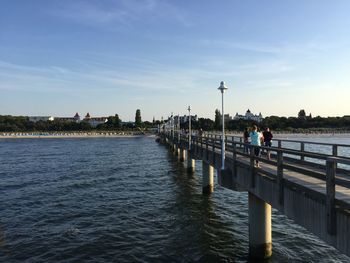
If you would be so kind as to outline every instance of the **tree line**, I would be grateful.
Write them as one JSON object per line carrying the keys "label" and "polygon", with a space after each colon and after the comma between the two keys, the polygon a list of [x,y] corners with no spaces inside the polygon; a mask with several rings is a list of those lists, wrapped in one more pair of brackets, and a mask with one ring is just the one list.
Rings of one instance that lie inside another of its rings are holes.
{"label": "tree line", "polygon": [[[118,114],[113,116],[109,116],[107,122],[99,125],[93,128],[87,121],[75,122],[58,120],[50,121],[43,121],[33,122],[29,121],[29,117],[21,116],[0,116],[0,132],[20,132],[43,131],[80,131],[103,130],[122,130],[145,129],[154,128],[158,125],[164,122],[153,120],[152,122],[142,121],[141,112],[138,108],[135,115],[135,122],[129,122],[123,123]],[[225,123],[225,129],[233,131],[243,131],[246,127],[250,127],[255,124],[261,128],[268,127],[273,130],[277,131],[306,132],[312,130],[323,130],[328,131],[332,130],[343,131],[350,131],[350,117],[325,117],[306,115],[304,110],[300,110],[297,117],[285,117],[271,116],[264,118],[259,124],[253,121],[240,119],[238,120],[231,120]],[[221,115],[219,110],[216,110],[214,120],[207,118],[200,118],[196,121],[192,120],[191,124],[193,129],[200,129],[207,131],[221,130]],[[181,124],[180,129],[188,129],[188,122]]]}
{"label": "tree line", "polygon": [[0,115],[0,132],[24,132],[43,131],[47,132],[60,131],[80,131],[103,130],[130,130],[142,128],[143,129],[148,129],[153,127],[160,123],[159,121],[147,122],[149,121],[142,122],[140,109],[137,109],[135,116],[135,122],[127,122],[123,123],[118,114],[108,117],[107,122],[101,124],[96,127],[92,127],[89,122],[84,120],[79,122],[60,120],[61,119],[56,119],[52,121],[40,121],[34,122],[30,121],[29,117],[25,116],[20,116]]}
{"label": "tree line", "polygon": [[[225,123],[225,129],[233,131],[242,131],[246,128],[256,125],[262,129],[266,127],[276,131],[298,132],[317,131],[339,131],[350,132],[350,116],[338,117],[322,117],[318,116],[313,118],[311,114],[307,115],[304,110],[300,110],[297,117],[287,117],[271,116],[263,118],[261,122],[256,122],[256,121],[240,119],[236,120],[231,120]],[[215,112],[214,120],[207,118],[200,118],[196,121],[191,122],[193,129],[202,129],[205,131],[222,130],[222,116],[218,108]],[[189,123],[183,123],[180,128],[187,129]]]}

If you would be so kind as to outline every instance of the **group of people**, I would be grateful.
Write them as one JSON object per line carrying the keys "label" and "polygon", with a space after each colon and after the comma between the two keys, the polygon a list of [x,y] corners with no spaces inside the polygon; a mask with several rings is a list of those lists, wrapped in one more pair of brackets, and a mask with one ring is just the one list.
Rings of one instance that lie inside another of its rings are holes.
{"label": "group of people", "polygon": [[[250,129],[246,128],[243,135],[243,140],[245,144],[244,147],[244,151],[245,153],[249,153],[249,148],[248,144],[255,146],[260,146],[262,145],[266,147],[271,147],[272,145],[272,141],[273,135],[269,128],[267,126],[263,132],[259,131],[257,126],[253,125]],[[257,156],[261,155],[260,154],[260,148],[258,147],[254,147],[254,154]],[[270,161],[271,158],[270,151],[267,151],[267,157]],[[255,164],[257,167],[261,167],[259,166],[259,162],[257,159]]]}

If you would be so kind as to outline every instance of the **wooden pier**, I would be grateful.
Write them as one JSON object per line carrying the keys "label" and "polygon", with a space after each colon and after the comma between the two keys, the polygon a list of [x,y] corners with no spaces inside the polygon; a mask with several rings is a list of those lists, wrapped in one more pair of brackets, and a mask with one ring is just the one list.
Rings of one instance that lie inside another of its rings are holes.
{"label": "wooden pier", "polygon": [[[225,169],[222,169],[221,161],[221,139],[220,135],[191,136],[190,144],[187,136],[174,132],[167,132],[160,135],[163,142],[169,145],[175,154],[180,155],[179,161],[187,160],[187,166],[189,173],[194,171],[195,160],[202,160],[203,168],[203,193],[210,193],[214,190],[213,169],[217,171],[219,184],[223,187],[237,191],[249,191],[249,253],[252,258],[268,258],[272,255],[271,218],[271,206],[285,215],[346,255],[350,256],[350,159],[348,155],[341,153],[350,150],[350,145],[320,143],[290,140],[275,140],[272,148],[260,147],[262,151],[270,150],[272,159],[268,160],[264,153],[257,158],[254,154],[253,146],[244,144],[241,137],[225,136]],[[260,168],[254,165],[256,160],[260,162]],[[324,148],[323,152],[309,149],[319,149]]]}

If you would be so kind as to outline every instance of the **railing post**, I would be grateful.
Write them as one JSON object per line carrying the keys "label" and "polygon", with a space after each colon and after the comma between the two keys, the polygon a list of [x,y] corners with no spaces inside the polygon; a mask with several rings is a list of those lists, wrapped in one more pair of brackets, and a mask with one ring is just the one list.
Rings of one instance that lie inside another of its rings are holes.
{"label": "railing post", "polygon": [[201,158],[203,158],[203,136],[200,137],[201,151]]}
{"label": "railing post", "polygon": [[236,149],[236,145],[234,141],[234,137],[232,137],[232,147],[233,163],[233,173],[234,177],[237,177],[237,171],[236,162],[237,156]]}
{"label": "railing post", "polygon": [[335,157],[337,157],[338,153],[338,149],[337,145],[333,145],[332,148],[332,155]]}
{"label": "railing post", "polygon": [[207,137],[206,140],[206,160],[209,161],[209,137]]}
{"label": "railing post", "polygon": [[197,144],[195,138],[194,137],[196,136],[191,136],[191,145],[193,145],[193,153],[196,154],[197,154]]}
{"label": "railing post", "polygon": [[278,140],[278,148],[282,148],[282,141],[280,140]]}
{"label": "railing post", "polygon": [[284,193],[283,176],[283,152],[280,150],[278,150],[277,153],[277,180],[279,195],[279,204],[282,206],[284,206]]}
{"label": "railing post", "polygon": [[304,142],[301,142],[300,145],[301,156],[299,157],[301,157],[301,161],[304,161],[305,159],[304,153],[305,149],[305,145]]}
{"label": "railing post", "polygon": [[212,150],[212,155],[213,153],[212,157],[213,165],[215,168],[215,148],[216,138],[216,134],[215,137],[213,141]]}
{"label": "railing post", "polygon": [[233,137],[232,139],[232,143],[231,141],[232,145],[232,149],[233,157],[233,161],[236,161],[236,155],[237,157],[236,150],[236,145]]}
{"label": "railing post", "polygon": [[250,168],[251,172],[250,176],[251,174],[250,183],[250,187],[253,188],[255,187],[255,158],[254,159],[255,155],[255,151],[254,147],[256,146],[251,146],[250,149]]}
{"label": "railing post", "polygon": [[327,159],[326,164],[326,201],[327,223],[327,230],[328,234],[333,235],[337,234],[336,233],[336,221],[335,200],[335,195],[336,191],[335,186],[336,164],[336,160]]}
{"label": "railing post", "polygon": [[[332,148],[332,155],[335,157],[339,156],[338,155],[338,146],[337,145],[333,145]],[[336,162],[335,164],[335,168],[339,167],[338,166]]]}

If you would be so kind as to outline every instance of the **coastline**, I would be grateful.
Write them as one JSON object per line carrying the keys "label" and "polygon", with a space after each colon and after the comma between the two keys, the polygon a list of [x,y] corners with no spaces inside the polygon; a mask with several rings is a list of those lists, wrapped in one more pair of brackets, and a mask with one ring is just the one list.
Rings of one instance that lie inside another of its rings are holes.
{"label": "coastline", "polygon": [[[143,134],[139,132],[55,132],[51,133],[47,132],[2,132],[0,135],[0,140],[3,139],[41,139],[80,138],[124,138],[147,137],[156,137],[156,134],[150,133]],[[341,137],[350,137],[350,132],[338,133],[322,133],[324,132],[316,133],[318,132],[310,133],[301,133],[279,132],[274,132],[274,137],[284,139],[289,136],[305,138],[317,136],[318,137],[334,137],[332,136]],[[235,132],[231,133],[229,132],[225,134],[228,136],[237,136],[239,137],[243,134]],[[214,132],[211,134],[220,134]]]}
{"label": "coastline", "polygon": [[116,133],[112,132],[98,133],[76,133],[72,132],[74,133],[0,133],[0,140],[3,139],[53,139],[76,138],[125,138],[148,137],[155,137],[155,134],[146,134],[127,132],[122,132]]}

